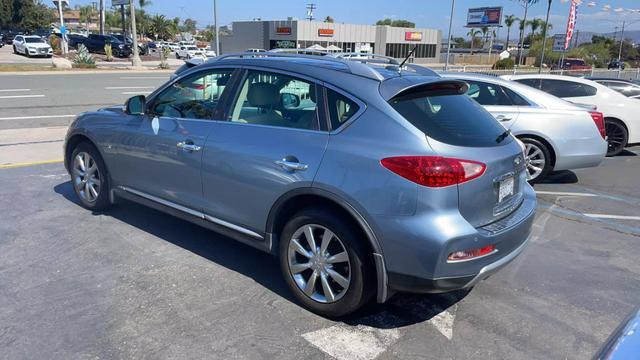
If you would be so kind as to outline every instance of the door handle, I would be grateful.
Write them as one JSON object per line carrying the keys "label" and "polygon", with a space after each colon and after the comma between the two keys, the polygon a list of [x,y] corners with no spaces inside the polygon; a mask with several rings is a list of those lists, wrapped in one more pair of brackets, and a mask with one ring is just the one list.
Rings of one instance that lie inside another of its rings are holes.
{"label": "door handle", "polygon": [[288,171],[302,171],[307,170],[308,166],[309,165],[297,162],[286,161],[288,160],[284,159],[283,160],[279,160],[275,162],[275,164]]}
{"label": "door handle", "polygon": [[177,148],[181,149],[182,150],[192,152],[201,150],[201,147],[192,143],[191,141],[182,141],[177,143]]}
{"label": "door handle", "polygon": [[504,115],[498,115],[496,118],[497,120],[503,122],[510,121],[513,119]]}

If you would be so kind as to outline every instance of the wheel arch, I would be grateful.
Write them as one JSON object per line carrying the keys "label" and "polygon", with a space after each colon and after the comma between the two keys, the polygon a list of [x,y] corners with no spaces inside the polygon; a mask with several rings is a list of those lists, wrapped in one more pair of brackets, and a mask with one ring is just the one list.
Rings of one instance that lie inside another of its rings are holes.
{"label": "wheel arch", "polygon": [[522,133],[515,136],[519,139],[526,138],[532,138],[541,142],[545,145],[547,146],[551,156],[551,164],[552,168],[555,167],[556,163],[557,155],[557,151],[555,147],[552,143],[552,142],[547,139],[544,137],[538,134],[530,133]]}
{"label": "wheel arch", "polygon": [[103,162],[105,158],[100,148],[93,139],[90,138],[87,134],[78,132],[72,135],[67,139],[64,150],[64,164],[66,169],[69,170],[71,156],[75,148],[82,142],[86,142],[93,146],[98,152],[103,160]]}
{"label": "wheel arch", "polygon": [[621,123],[627,131],[628,133],[629,129],[629,128],[626,122],[619,117],[617,116],[605,116],[604,118],[605,122],[607,119],[610,120],[616,121]]}

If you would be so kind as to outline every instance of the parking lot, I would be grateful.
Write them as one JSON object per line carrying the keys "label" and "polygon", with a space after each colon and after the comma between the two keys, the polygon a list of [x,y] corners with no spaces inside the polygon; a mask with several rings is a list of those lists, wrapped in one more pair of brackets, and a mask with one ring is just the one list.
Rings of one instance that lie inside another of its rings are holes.
{"label": "parking lot", "polygon": [[[640,147],[633,147],[620,156],[606,159],[598,168],[559,172],[535,187],[540,202],[530,244],[523,254],[507,267],[468,292],[433,295],[397,295],[384,305],[372,304],[360,312],[341,321],[332,321],[312,314],[295,303],[281,277],[276,260],[256,250],[177,218],[125,201],[107,213],[93,214],[81,208],[60,161],[63,131],[78,112],[121,103],[133,94],[149,92],[168,77],[167,73],[126,73],[2,76],[0,90],[0,164],[33,150],[55,163],[0,169],[0,350],[7,359],[30,358],[319,358],[357,359],[428,358],[589,359],[620,321],[635,307],[640,296],[640,266],[636,259],[640,236]],[[23,144],[4,140],[20,132],[26,134]]]}
{"label": "parking lot", "polygon": [[13,50],[11,45],[4,45],[0,50],[0,64],[7,63],[33,64],[42,64],[40,65],[51,64],[51,58],[41,57],[33,57],[29,58],[21,54],[14,54]]}

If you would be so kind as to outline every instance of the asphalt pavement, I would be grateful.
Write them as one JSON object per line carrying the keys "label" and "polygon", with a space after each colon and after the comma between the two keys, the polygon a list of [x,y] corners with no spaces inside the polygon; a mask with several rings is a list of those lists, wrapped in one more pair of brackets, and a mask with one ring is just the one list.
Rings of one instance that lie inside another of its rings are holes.
{"label": "asphalt pavement", "polygon": [[[270,256],[192,224],[127,201],[104,213],[92,213],[80,207],[61,163],[0,168],[0,340],[0,358],[15,359],[125,358],[316,359],[581,359],[590,358],[620,321],[640,303],[640,181],[640,147],[635,147],[618,157],[606,159],[598,168],[559,172],[537,187],[539,205],[530,244],[523,254],[501,271],[468,291],[439,295],[398,294],[385,304],[372,304],[349,318],[333,321],[312,314],[296,304],[280,276],[277,261]],[[42,118],[47,115],[69,115],[103,105],[121,104],[133,92],[145,93],[169,75],[118,73],[93,75],[0,76],[0,90],[26,88],[26,93],[45,97],[0,99],[0,156],[17,153],[18,146],[34,147],[56,138],[72,118]],[[23,145],[10,144],[11,138],[24,138]],[[59,152],[61,143],[54,143]]]}

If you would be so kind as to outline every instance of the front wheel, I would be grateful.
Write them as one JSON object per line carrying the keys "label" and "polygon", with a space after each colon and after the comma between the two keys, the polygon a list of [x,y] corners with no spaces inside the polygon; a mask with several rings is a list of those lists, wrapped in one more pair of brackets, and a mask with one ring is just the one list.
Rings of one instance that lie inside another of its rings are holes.
{"label": "front wheel", "polygon": [[340,218],[327,210],[318,209],[316,210],[305,210],[295,215],[285,226],[282,232],[279,252],[281,271],[288,286],[301,304],[311,311],[323,316],[332,317],[344,316],[357,310],[370,299],[373,293],[372,286],[374,273],[370,254],[366,250],[362,237]]}
{"label": "front wheel", "polygon": [[627,144],[628,140],[628,132],[624,125],[618,120],[614,119],[605,119],[605,131],[606,131],[608,147],[607,152],[607,156],[615,156],[619,154],[623,151]]}
{"label": "front wheel", "polygon": [[546,145],[537,139],[527,137],[519,139],[525,144],[525,160],[527,175],[527,180],[531,183],[539,183],[545,178],[552,169],[551,162],[551,156],[550,151]]}
{"label": "front wheel", "polygon": [[101,211],[110,208],[109,193],[109,183],[106,166],[97,149],[92,145],[82,141],[73,151],[71,157],[71,168],[70,170],[72,183],[74,191],[80,200],[83,207],[95,211]]}

